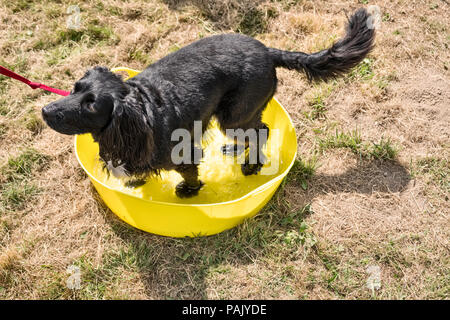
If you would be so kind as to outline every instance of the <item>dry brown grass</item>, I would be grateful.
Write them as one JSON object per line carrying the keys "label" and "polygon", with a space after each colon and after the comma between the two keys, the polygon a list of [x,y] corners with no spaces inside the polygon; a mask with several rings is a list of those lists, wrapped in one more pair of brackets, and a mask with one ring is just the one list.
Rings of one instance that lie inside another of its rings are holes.
{"label": "dry brown grass", "polygon": [[[365,62],[345,78],[326,84],[308,84],[304,76],[292,71],[278,69],[279,85],[277,97],[290,113],[297,129],[300,161],[271,202],[259,215],[234,229],[209,238],[171,239],[147,234],[124,224],[106,208],[75,159],[71,139],[42,126],[39,108],[58,97],[39,91],[33,91],[23,84],[0,78],[0,289],[0,299],[107,299],[111,298],[142,299],[190,298],[283,299],[448,299],[450,293],[449,214],[449,163],[450,47],[449,3],[443,0],[317,1],[308,0],[214,1],[77,1],[83,13],[80,33],[69,33],[65,26],[67,6],[59,1],[0,1],[0,63],[26,76],[58,88],[67,89],[89,68],[98,64],[113,67],[123,65],[138,69],[199,38],[215,33],[240,31],[251,34],[269,46],[292,50],[313,51],[325,48],[342,34],[346,14],[366,3],[379,5],[383,13],[383,23],[377,35],[376,47]],[[81,268],[82,289],[72,291],[66,287],[67,267],[73,264]],[[366,288],[367,266],[380,266],[382,288],[372,291]],[[391,145],[398,149],[394,160],[377,160],[377,155]],[[389,141],[380,151],[374,147],[381,141]],[[22,170],[13,164],[20,160],[28,170]]]}

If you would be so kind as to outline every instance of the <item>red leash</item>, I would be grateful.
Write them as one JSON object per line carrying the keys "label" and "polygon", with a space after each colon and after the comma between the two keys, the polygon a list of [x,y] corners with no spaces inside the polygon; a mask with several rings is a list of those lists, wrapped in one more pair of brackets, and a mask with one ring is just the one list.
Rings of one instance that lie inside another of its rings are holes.
{"label": "red leash", "polygon": [[1,66],[0,67],[0,74],[4,75],[11,78],[18,80],[28,85],[33,89],[39,88],[44,90],[64,96],[69,96],[70,92],[58,89],[52,88],[40,83],[31,82],[31,81]]}

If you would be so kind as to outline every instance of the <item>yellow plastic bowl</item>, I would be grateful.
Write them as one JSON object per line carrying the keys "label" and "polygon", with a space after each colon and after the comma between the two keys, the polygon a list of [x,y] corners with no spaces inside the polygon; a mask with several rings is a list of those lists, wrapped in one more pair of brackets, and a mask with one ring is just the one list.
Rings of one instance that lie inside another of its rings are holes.
{"label": "yellow plastic bowl", "polygon": [[[106,174],[102,169],[98,154],[100,149],[90,134],[75,136],[75,150],[77,159],[90,178],[96,189],[108,207],[120,218],[136,228],[155,234],[174,237],[190,237],[212,235],[234,227],[245,219],[253,216],[269,201],[292,166],[296,157],[297,145],[295,130],[289,115],[276,99],[272,99],[263,114],[263,120],[270,129],[270,135],[264,151],[268,158],[268,162],[262,169],[260,174],[251,176],[243,176],[237,158],[222,155],[220,148],[224,143],[231,143],[220,131],[214,123],[202,143],[204,157],[199,167],[200,178],[205,184],[197,196],[187,199],[177,198],[174,191],[181,178],[175,171],[162,172],[160,177],[151,178],[144,186],[137,188],[126,188],[122,181]],[[126,71],[131,77],[139,73],[139,71],[123,68],[117,68],[112,71]]]}

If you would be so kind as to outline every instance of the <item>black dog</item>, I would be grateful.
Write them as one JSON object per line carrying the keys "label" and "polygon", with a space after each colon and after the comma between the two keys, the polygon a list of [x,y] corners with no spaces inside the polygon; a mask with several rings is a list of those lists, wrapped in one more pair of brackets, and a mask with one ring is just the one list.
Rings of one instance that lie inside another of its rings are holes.
{"label": "black dog", "polygon": [[[42,110],[43,118],[50,127],[63,134],[75,134],[90,133],[99,144],[100,156],[114,174],[121,172],[134,178],[129,184],[137,186],[145,182],[145,178],[162,170],[177,170],[185,180],[175,188],[178,197],[189,197],[197,194],[203,183],[198,178],[197,163],[174,164],[171,158],[171,151],[177,142],[171,141],[171,133],[178,128],[183,128],[192,133],[195,120],[200,120],[204,131],[211,118],[215,115],[222,130],[231,129],[243,129],[268,130],[261,120],[261,114],[273,96],[277,87],[276,67],[282,67],[305,72],[309,80],[326,80],[345,73],[358,64],[372,48],[375,31],[367,26],[370,16],[365,9],[358,9],[349,20],[345,37],[328,49],[312,54],[284,51],[267,47],[253,38],[236,34],[224,34],[201,39],[165,57],[148,67],[140,74],[125,82],[106,68],[98,67],[88,71],[75,85],[70,95],[46,106]],[[263,160],[261,155],[256,164],[248,161],[241,166],[244,175],[256,174],[261,168]],[[248,141],[234,141],[242,147],[250,145]],[[260,150],[265,141],[257,141],[256,149]],[[240,148],[224,146],[224,152]],[[193,140],[192,151],[196,154]]]}

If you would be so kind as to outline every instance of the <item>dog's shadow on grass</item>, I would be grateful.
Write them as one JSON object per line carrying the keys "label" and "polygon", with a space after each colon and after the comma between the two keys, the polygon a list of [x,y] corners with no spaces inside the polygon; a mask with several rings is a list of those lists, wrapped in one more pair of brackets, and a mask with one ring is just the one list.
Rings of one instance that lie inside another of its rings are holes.
{"label": "dog's shadow on grass", "polygon": [[[111,252],[104,255],[102,263],[109,264],[110,259],[116,261],[116,265],[125,264],[122,268],[130,268],[138,272],[145,287],[147,297],[162,299],[188,299],[225,298],[213,287],[226,274],[230,274],[226,278],[229,283],[235,278],[233,274],[238,266],[247,265],[262,258],[278,254],[283,257],[289,257],[289,253],[308,242],[309,234],[299,234],[298,230],[305,230],[303,219],[310,214],[314,214],[310,204],[318,196],[331,193],[389,194],[403,191],[411,179],[408,170],[397,161],[361,161],[357,166],[337,175],[315,174],[307,182],[307,187],[298,181],[299,173],[295,166],[272,199],[259,214],[232,229],[213,236],[194,238],[171,238],[153,235],[136,229],[119,220],[104,204],[96,193],[97,202],[113,230],[126,244],[119,252]],[[109,272],[112,278],[115,272]]]}

